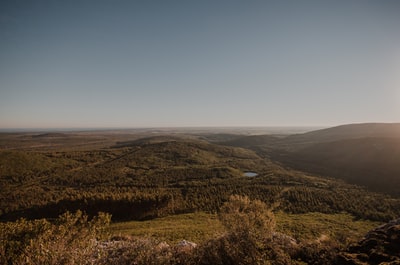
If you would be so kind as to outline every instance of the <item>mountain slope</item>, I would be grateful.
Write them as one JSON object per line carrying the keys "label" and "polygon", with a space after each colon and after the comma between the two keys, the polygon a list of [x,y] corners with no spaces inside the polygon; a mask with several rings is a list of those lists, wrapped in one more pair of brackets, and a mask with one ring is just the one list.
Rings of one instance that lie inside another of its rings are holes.
{"label": "mountain slope", "polygon": [[291,136],[284,139],[278,144],[264,149],[270,158],[283,164],[306,172],[316,173],[326,176],[344,179],[347,182],[368,187],[370,190],[387,193],[398,196],[400,196],[400,123],[366,123],[364,124],[353,124],[334,127]]}
{"label": "mountain slope", "polygon": [[222,143],[226,145],[237,146],[252,149],[262,156],[290,167],[303,171],[341,179],[351,183],[365,186],[372,190],[400,196],[400,123],[366,123],[364,124],[355,124],[343,125],[335,127],[282,137],[268,135],[250,136],[244,136]]}
{"label": "mountain slope", "polygon": [[303,171],[310,172],[332,177],[341,178],[351,183],[365,186],[374,191],[386,192],[391,194],[400,195],[400,138],[362,138],[358,139],[350,139],[324,143],[318,143],[294,152],[275,152],[272,158],[284,164]]}

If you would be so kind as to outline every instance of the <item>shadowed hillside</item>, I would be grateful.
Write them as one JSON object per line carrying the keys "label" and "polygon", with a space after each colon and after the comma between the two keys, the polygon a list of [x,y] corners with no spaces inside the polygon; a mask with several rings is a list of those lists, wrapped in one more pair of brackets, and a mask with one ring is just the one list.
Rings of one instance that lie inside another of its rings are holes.
{"label": "shadowed hillside", "polygon": [[362,124],[354,124],[342,125],[308,132],[300,134],[293,134],[288,136],[275,134],[267,135],[238,136],[235,138],[224,141],[222,139],[219,143],[228,145],[253,148],[262,146],[275,148],[292,150],[306,147],[313,144],[325,142],[331,142],[348,139],[369,138],[400,138],[400,123],[366,123]]}
{"label": "shadowed hillside", "polygon": [[272,157],[282,163],[303,171],[311,172],[328,176],[333,177],[341,178],[351,183],[363,185],[374,191],[386,192],[400,196],[400,138],[360,138],[315,144],[297,151],[291,152],[275,153]]}
{"label": "shadowed hillside", "polygon": [[346,180],[351,183],[365,186],[372,190],[396,195],[400,195],[400,124],[369,123],[365,124],[355,124],[345,125],[299,134],[291,135],[287,137],[279,137],[271,135],[253,136],[245,136],[221,143],[227,145],[244,147],[254,150],[261,156],[290,167],[303,171]]}

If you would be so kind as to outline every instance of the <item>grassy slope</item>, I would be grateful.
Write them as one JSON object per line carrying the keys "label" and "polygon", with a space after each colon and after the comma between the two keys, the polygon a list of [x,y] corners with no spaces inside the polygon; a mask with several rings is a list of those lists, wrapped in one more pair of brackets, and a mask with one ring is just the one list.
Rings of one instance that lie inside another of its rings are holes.
{"label": "grassy slope", "polygon": [[[128,235],[142,237],[153,237],[159,240],[174,244],[184,239],[195,242],[200,243],[215,237],[224,233],[224,228],[218,219],[217,215],[200,212],[183,214],[154,219],[147,221],[135,221],[114,223],[110,226],[112,235]],[[304,214],[290,214],[279,212],[276,213],[277,231],[287,234],[299,240],[315,240],[324,236],[336,239],[343,243],[355,242],[370,230],[381,223],[363,220],[355,220],[351,215],[343,213],[339,214],[308,213]]]}
{"label": "grassy slope", "polygon": [[217,215],[213,214],[209,214],[202,212],[195,212],[197,213],[192,213],[169,216],[146,221],[136,221],[113,223],[111,226],[111,231],[113,235],[127,235],[143,237],[153,237],[159,240],[168,242],[169,243],[176,243],[182,240],[187,240],[199,243],[210,239],[224,232],[224,229],[222,225],[219,221]]}

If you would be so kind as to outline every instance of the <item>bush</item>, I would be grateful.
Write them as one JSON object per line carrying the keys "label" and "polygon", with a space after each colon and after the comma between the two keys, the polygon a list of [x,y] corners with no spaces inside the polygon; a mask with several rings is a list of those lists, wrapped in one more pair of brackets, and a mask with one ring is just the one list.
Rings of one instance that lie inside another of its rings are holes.
{"label": "bush", "polygon": [[340,247],[338,242],[332,239],[328,239],[322,242],[317,240],[309,242],[304,242],[301,244],[299,246],[296,253],[294,253],[294,257],[307,263],[311,265],[325,265],[336,264],[336,259],[338,254],[340,250]]}
{"label": "bush", "polygon": [[252,201],[246,196],[232,195],[229,199],[222,207],[220,211],[219,217],[222,223],[227,229],[230,234],[240,237],[245,237],[253,240],[257,240],[271,238],[275,227],[275,219],[274,215],[267,205],[261,201],[257,200]]}
{"label": "bush", "polygon": [[219,216],[221,221],[228,231],[224,236],[207,242],[203,247],[198,250],[199,264],[229,264],[233,265],[240,264],[290,264],[290,258],[279,246],[274,243],[273,239],[275,224],[275,219],[273,214],[266,204],[258,200],[251,201],[248,197],[244,196],[234,195],[222,207]]}
{"label": "bush", "polygon": [[88,222],[88,217],[80,211],[75,212],[77,213],[72,214],[68,212],[60,216],[54,223],[44,220],[27,221],[23,219],[13,223],[5,223],[1,225],[0,264],[61,264],[92,264],[97,255],[100,255],[97,249],[97,241],[104,233],[107,226],[110,222],[111,216],[105,213],[101,213]]}

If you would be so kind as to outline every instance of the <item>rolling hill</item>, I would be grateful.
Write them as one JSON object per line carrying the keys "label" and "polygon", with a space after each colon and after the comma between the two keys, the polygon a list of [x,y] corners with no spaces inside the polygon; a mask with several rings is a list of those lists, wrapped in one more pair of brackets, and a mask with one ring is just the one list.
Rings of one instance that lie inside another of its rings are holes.
{"label": "rolling hill", "polygon": [[[92,215],[100,211],[111,213],[114,220],[140,220],[173,214],[198,211],[216,212],[222,204],[231,194],[243,194],[261,200],[285,212],[292,213],[320,212],[329,214],[347,212],[356,217],[373,220],[388,220],[398,215],[400,200],[394,200],[389,196],[369,192],[357,186],[346,184],[339,180],[325,178],[282,167],[265,157],[249,149],[222,145],[197,139],[191,135],[166,135],[147,137],[132,136],[130,141],[125,135],[111,144],[111,139],[104,141],[102,146],[94,145],[91,150],[75,148],[67,143],[68,148],[62,147],[56,151],[45,146],[35,149],[22,147],[17,150],[0,150],[0,187],[2,191],[0,195],[0,220],[14,220],[22,217],[34,219],[44,217],[53,218],[66,211],[83,210]],[[247,171],[257,172],[256,178],[243,175]],[[87,140],[97,139],[100,135],[86,135]],[[41,142],[42,138],[34,138]]]}

